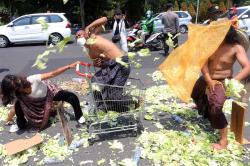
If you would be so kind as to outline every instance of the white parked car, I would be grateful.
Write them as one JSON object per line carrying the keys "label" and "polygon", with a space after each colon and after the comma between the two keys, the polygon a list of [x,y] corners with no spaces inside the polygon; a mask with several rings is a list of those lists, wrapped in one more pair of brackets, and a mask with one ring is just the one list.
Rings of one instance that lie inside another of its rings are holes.
{"label": "white parked car", "polygon": [[[64,13],[41,13],[37,14],[31,14],[22,16],[12,21],[8,24],[3,26],[0,26],[0,47],[6,47],[10,44],[14,43],[35,42],[45,42],[47,41],[52,44],[55,44],[67,37],[71,35],[71,25],[70,23],[64,15]],[[40,18],[44,19],[47,23],[48,27],[47,29],[43,29],[42,25],[36,21]]]}
{"label": "white parked car", "polygon": [[[190,14],[189,15],[188,11],[173,11],[178,15],[179,19],[180,32],[182,33],[186,33],[188,30],[188,24],[190,24],[192,20],[192,18]],[[163,23],[162,25],[162,20],[161,20],[163,13],[160,13],[156,15],[154,19],[155,29],[157,32],[161,32],[164,27]]]}
{"label": "white parked car", "polygon": [[[237,10],[237,14],[239,22],[239,26],[240,28],[245,29],[249,37],[250,35],[250,6],[241,6],[243,7],[238,7]],[[220,16],[219,19],[226,18],[228,18],[228,10],[227,12]]]}

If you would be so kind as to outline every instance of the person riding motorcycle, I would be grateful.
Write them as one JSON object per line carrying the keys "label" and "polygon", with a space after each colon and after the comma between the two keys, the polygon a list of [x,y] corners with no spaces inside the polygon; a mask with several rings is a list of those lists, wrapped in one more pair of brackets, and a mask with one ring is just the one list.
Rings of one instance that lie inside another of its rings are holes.
{"label": "person riding motorcycle", "polygon": [[147,37],[149,37],[154,31],[154,27],[153,12],[150,10],[149,9],[146,13],[146,20],[143,21],[141,25],[142,30],[141,30],[139,34],[140,36],[140,37],[145,44],[146,38]]}
{"label": "person riding motorcycle", "polygon": [[237,29],[239,28],[239,24],[238,17],[237,13],[238,11],[236,7],[233,7],[229,9],[229,12],[228,19],[231,20],[232,24],[233,27]]}

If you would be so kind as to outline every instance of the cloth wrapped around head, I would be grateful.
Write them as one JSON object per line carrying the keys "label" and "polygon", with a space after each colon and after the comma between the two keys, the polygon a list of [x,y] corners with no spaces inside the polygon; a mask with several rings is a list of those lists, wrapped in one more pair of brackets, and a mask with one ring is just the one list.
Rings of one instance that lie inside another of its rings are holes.
{"label": "cloth wrapped around head", "polygon": [[205,64],[209,57],[213,55],[213,54],[219,47],[223,41],[229,30],[231,25],[231,22],[227,20],[222,20],[214,22],[207,26],[190,24],[189,27],[188,40],[184,44],[173,50],[167,59],[161,64],[159,68],[163,75],[166,79],[168,83],[175,93],[181,100],[185,102],[189,102],[194,85],[198,78],[201,72],[201,69]]}

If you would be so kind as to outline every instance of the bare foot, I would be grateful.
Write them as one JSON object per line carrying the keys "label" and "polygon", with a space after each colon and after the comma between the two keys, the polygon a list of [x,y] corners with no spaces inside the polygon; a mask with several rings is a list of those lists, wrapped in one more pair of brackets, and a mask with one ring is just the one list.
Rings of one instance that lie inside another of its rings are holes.
{"label": "bare foot", "polygon": [[214,150],[222,150],[227,148],[228,143],[227,139],[226,141],[222,141],[222,140],[217,144],[213,144],[212,146]]}

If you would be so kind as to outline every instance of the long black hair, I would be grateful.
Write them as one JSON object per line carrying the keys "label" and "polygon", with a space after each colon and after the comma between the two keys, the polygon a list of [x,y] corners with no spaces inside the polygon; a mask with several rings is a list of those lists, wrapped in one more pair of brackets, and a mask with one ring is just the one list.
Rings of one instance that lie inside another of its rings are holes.
{"label": "long black hair", "polygon": [[18,90],[28,88],[32,85],[31,84],[29,81],[27,81],[26,77],[24,77],[13,75],[6,75],[3,79],[1,83],[1,84],[2,102],[5,107],[7,105],[13,103],[14,99],[15,99],[16,95],[20,94],[20,91]]}
{"label": "long black hair", "polygon": [[227,44],[236,44],[236,43],[240,44],[240,40],[239,36],[238,36],[236,31],[234,27],[232,26],[231,26],[224,40]]}

